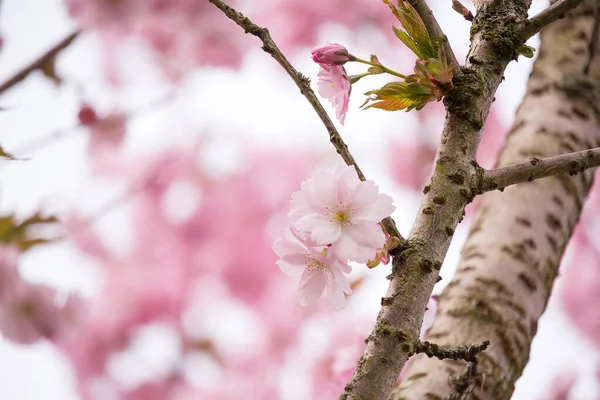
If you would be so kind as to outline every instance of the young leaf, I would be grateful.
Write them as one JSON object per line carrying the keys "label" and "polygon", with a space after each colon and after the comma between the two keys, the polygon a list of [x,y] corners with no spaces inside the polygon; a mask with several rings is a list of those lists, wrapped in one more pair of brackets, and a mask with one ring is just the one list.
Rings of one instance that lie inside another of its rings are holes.
{"label": "young leaf", "polygon": [[419,110],[423,108],[428,102],[436,99],[435,95],[431,88],[416,82],[391,82],[379,89],[370,91],[365,93],[369,97],[361,107],[364,109],[373,108],[377,108],[389,111],[393,111],[404,110],[409,111],[413,109]]}
{"label": "young leaf", "polygon": [[398,0],[398,7],[394,6],[389,0],[382,1],[389,6],[392,12],[399,21],[404,31],[392,26],[395,35],[421,59],[435,58],[438,54],[437,45],[431,39],[424,23],[414,8],[407,2],[405,4],[404,0]]}
{"label": "young leaf", "polygon": [[527,45],[522,45],[516,50],[518,54],[523,56],[527,58],[531,58],[534,56],[535,48],[532,47]]}

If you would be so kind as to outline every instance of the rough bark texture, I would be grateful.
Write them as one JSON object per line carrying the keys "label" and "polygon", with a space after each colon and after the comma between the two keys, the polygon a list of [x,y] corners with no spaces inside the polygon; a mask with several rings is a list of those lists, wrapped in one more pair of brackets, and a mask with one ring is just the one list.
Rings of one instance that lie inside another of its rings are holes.
{"label": "rough bark texture", "polygon": [[[538,320],[545,309],[564,249],[578,220],[582,206],[593,180],[593,172],[589,170],[576,176],[557,176],[520,184],[485,194],[470,231],[456,275],[441,296],[437,315],[433,327],[427,332],[427,339],[442,345],[453,346],[490,340],[491,346],[479,356],[478,372],[473,391],[468,397],[456,397],[453,381],[466,372],[467,362],[444,361],[418,356],[399,388],[393,394],[393,400],[459,398],[501,400],[510,398],[515,384],[528,360],[531,341],[536,332]],[[600,1],[586,0],[581,6],[542,32],[542,45],[528,84],[528,89],[499,160],[501,166],[520,162],[533,157],[546,157],[600,146],[600,53],[597,48]]]}
{"label": "rough bark texture", "polygon": [[445,97],[446,117],[431,183],[426,187],[420,210],[406,244],[395,254],[390,285],[373,331],[366,341],[366,347],[351,381],[339,399],[384,400],[388,398],[403,365],[413,352],[427,302],[439,275],[439,271],[455,229],[462,217],[466,205],[473,199],[473,189],[481,179],[482,171],[475,161],[481,131],[497,88],[508,63],[516,57],[516,48],[521,44],[517,31],[525,22],[530,0],[490,0],[480,8],[473,23],[471,48],[461,75],[454,80],[455,88]]}

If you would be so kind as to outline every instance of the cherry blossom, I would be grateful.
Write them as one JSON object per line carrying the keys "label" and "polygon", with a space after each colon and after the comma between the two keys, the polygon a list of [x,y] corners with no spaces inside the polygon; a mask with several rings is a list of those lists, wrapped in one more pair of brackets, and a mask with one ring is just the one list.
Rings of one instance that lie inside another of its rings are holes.
{"label": "cherry blossom", "polygon": [[311,53],[314,62],[321,64],[330,65],[342,65],[350,60],[350,55],[348,51],[344,46],[337,44],[327,44],[329,45],[319,46],[313,49]]}
{"label": "cherry blossom", "polygon": [[334,65],[320,64],[320,70],[318,74],[319,80],[317,83],[319,90],[319,94],[324,98],[328,99],[335,109],[337,118],[342,125],[344,124],[346,114],[348,110],[349,100],[351,89],[351,85],[347,78],[347,74],[345,68],[340,65]]}
{"label": "cherry blossom", "polygon": [[17,343],[30,344],[44,338],[53,339],[64,331],[73,328],[73,324],[77,319],[81,301],[77,295],[70,295],[62,305],[56,303],[57,292],[53,288],[43,285],[31,283],[22,279],[18,272],[17,263],[19,252],[17,248],[3,245],[0,249],[0,331],[3,337]]}
{"label": "cherry blossom", "polygon": [[326,246],[318,246],[310,239],[304,239],[297,233],[287,229],[274,244],[273,249],[281,259],[277,263],[285,274],[292,276],[301,276],[298,290],[300,295],[300,301],[303,306],[311,305],[320,297],[326,287],[331,306],[335,309],[342,309],[345,305],[345,298],[344,293],[351,295],[352,291],[344,273],[351,273],[351,267],[337,258]]}
{"label": "cherry blossom", "polygon": [[376,256],[377,250],[384,246],[385,236],[379,224],[382,219],[388,217],[395,209],[390,196],[379,193],[377,185],[371,180],[361,182],[353,166],[338,169],[335,173],[319,171],[311,178],[303,182],[300,190],[292,194],[291,207],[288,217],[293,226],[309,235],[316,245],[331,245],[331,249],[340,259],[365,263]]}

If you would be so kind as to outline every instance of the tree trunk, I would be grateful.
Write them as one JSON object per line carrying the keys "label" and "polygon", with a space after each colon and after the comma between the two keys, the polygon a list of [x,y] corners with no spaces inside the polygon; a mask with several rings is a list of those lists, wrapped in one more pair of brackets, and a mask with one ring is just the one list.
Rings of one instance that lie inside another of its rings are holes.
{"label": "tree trunk", "polygon": [[[411,366],[401,385],[392,396],[394,400],[460,398],[499,400],[510,398],[516,382],[528,361],[531,342],[536,332],[538,321],[546,306],[564,249],[578,220],[585,199],[593,182],[593,172],[589,170],[576,176],[557,176],[508,187],[503,192],[495,191],[484,195],[465,245],[456,274],[441,296],[437,315],[433,326],[426,335],[426,339],[444,346],[454,346],[491,341],[490,347],[480,355],[474,384],[459,386],[456,380],[467,371],[468,363],[449,360],[441,361],[420,355]],[[600,1],[586,0],[582,5],[542,32],[542,44],[528,83],[527,93],[517,112],[514,124],[497,163],[503,166],[538,157],[546,157],[600,146],[600,61],[598,24],[600,16]],[[458,394],[467,387],[471,393]]]}

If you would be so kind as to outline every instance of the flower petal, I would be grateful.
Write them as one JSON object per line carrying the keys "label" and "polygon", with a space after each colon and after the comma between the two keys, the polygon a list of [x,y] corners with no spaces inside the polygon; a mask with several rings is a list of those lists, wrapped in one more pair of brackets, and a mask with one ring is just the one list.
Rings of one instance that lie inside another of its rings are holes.
{"label": "flower petal", "polygon": [[279,266],[283,273],[289,276],[297,276],[301,275],[306,268],[306,263],[299,263],[294,260],[291,261],[287,259],[283,258],[275,262]]}
{"label": "flower petal", "polygon": [[356,261],[357,253],[357,245],[350,235],[345,232],[343,232],[339,239],[330,247],[330,250],[334,252],[337,257],[342,260],[349,260]]}
{"label": "flower petal", "polygon": [[385,236],[380,225],[376,223],[370,223],[372,224],[358,225],[354,225],[349,227],[345,229],[345,233],[349,235],[359,244],[363,246],[370,247],[374,249],[383,248],[385,241]]}
{"label": "flower petal", "polygon": [[339,239],[342,234],[342,229],[338,223],[331,222],[326,225],[315,226],[312,230],[311,239],[315,241],[316,244],[321,245],[327,245],[335,242]]}
{"label": "flower petal", "polygon": [[302,306],[307,306],[312,304],[321,297],[326,285],[326,276],[324,272],[312,269],[313,270],[306,269],[302,275],[300,281],[298,290],[300,297],[300,302]]}
{"label": "flower petal", "polygon": [[280,257],[282,257],[288,254],[307,253],[307,248],[296,240],[292,240],[286,233],[282,232],[277,240],[273,244],[272,248],[276,254]]}
{"label": "flower petal", "polygon": [[332,309],[337,310],[342,309],[346,306],[346,301],[344,293],[336,284],[335,279],[332,272],[328,271],[327,284],[327,292],[330,305]]}
{"label": "flower petal", "polygon": [[335,283],[337,287],[338,288],[342,291],[347,294],[352,294],[353,292],[351,288],[350,284],[346,276],[338,269],[334,267],[335,268],[331,268],[331,272]]}
{"label": "flower petal", "polygon": [[373,206],[377,203],[378,197],[378,188],[373,181],[365,181],[356,186],[354,193],[353,204],[354,216],[359,217],[371,217]]}
{"label": "flower petal", "polygon": [[331,217],[321,213],[311,213],[313,214],[308,214],[301,217],[295,221],[295,226],[298,230],[306,232],[311,232],[315,229],[322,227],[326,227],[332,225]]}

